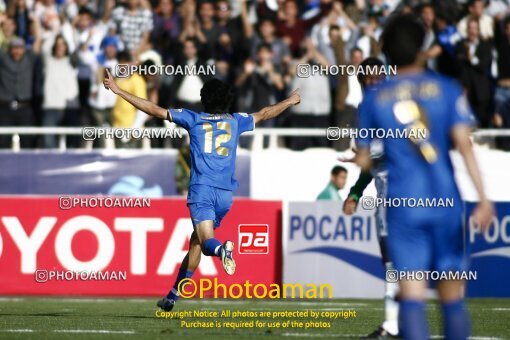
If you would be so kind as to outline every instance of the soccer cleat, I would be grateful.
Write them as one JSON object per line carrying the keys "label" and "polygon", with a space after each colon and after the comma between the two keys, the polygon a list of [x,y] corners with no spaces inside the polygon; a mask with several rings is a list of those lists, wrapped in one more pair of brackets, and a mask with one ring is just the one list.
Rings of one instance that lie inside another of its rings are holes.
{"label": "soccer cleat", "polygon": [[236,264],[232,256],[232,253],[234,249],[234,243],[231,241],[226,241],[220,250],[220,255],[223,267],[228,275],[233,275],[235,271],[236,267]]}
{"label": "soccer cleat", "polygon": [[381,326],[379,326],[375,331],[365,337],[361,338],[364,339],[395,339],[399,338],[399,335],[397,334],[394,335],[390,333]]}
{"label": "soccer cleat", "polygon": [[171,299],[169,299],[165,297],[157,302],[157,306],[161,308],[163,310],[167,312],[171,311],[173,308],[175,304],[175,301]]}

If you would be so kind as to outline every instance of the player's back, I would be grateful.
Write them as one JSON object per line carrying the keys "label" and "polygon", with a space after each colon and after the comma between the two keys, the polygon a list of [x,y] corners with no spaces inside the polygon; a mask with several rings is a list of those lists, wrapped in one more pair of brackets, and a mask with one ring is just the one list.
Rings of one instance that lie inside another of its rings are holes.
{"label": "player's back", "polygon": [[196,113],[190,110],[184,109],[169,109],[172,121],[186,129],[190,137],[190,149],[191,163],[190,186],[194,184],[202,184],[229,190],[234,190],[238,185],[234,177],[237,146],[240,134],[253,129],[253,117],[244,113],[235,113],[209,114],[204,112]]}
{"label": "player's back", "polygon": [[[393,132],[394,138],[384,138],[384,145],[386,164],[389,172],[388,185],[388,197],[423,198],[452,198],[456,204],[461,200],[454,178],[453,168],[448,151],[452,148],[451,131],[454,125],[461,123],[471,125],[473,121],[471,112],[460,87],[453,80],[431,73],[420,73],[399,76],[382,83],[376,91],[371,91],[360,108],[360,127],[370,127],[381,128],[388,132]],[[398,138],[397,131],[406,131],[402,134],[411,138]]]}

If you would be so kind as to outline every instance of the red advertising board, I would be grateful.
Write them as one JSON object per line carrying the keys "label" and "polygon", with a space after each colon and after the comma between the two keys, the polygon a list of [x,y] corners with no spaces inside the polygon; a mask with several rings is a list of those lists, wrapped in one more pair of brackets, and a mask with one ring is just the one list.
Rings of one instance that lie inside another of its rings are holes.
{"label": "red advertising board", "polygon": [[[185,199],[152,199],[149,207],[78,207],[63,209],[58,205],[63,203],[56,197],[1,197],[0,205],[0,294],[63,295],[147,295],[164,296],[175,280],[182,259],[186,252],[192,227]],[[268,253],[238,253],[237,246],[234,255],[237,265],[235,276],[229,276],[225,273],[218,258],[202,256],[200,267],[195,271],[194,279],[218,277],[218,281],[227,285],[244,282],[269,284],[281,282],[281,202],[236,199],[230,212],[216,231],[216,237],[221,241],[229,239],[237,243],[239,239],[239,224],[257,224],[268,225]],[[108,280],[84,280],[73,277],[48,277],[48,273],[61,273],[66,272],[102,272]],[[125,272],[126,279],[112,279],[113,272]]]}

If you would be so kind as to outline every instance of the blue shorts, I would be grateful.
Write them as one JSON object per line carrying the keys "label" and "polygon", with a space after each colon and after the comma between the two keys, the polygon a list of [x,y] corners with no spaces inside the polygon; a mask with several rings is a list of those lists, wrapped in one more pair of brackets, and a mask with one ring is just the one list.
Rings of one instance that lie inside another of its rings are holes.
{"label": "blue shorts", "polygon": [[219,227],[223,218],[229,211],[232,205],[232,191],[201,184],[190,185],[187,200],[187,205],[189,209],[192,221],[194,227],[203,221],[210,220],[214,221],[214,228]]}
{"label": "blue shorts", "polygon": [[422,270],[451,271],[462,271],[467,269],[467,259],[464,246],[464,227],[462,207],[457,206],[448,208],[433,208],[435,213],[427,214],[414,214],[412,209],[388,208],[387,214],[388,234],[388,245],[390,256],[396,270],[401,271],[418,271]]}

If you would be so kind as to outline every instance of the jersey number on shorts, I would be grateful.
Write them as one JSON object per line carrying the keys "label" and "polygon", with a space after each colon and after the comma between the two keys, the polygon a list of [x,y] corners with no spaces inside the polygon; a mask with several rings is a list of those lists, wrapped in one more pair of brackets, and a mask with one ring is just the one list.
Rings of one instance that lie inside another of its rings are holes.
{"label": "jersey number on shorts", "polygon": [[[204,123],[202,127],[205,131],[204,153],[212,153],[213,149],[213,139],[214,139],[215,149],[217,155],[224,156],[229,156],[229,152],[228,148],[220,145],[227,143],[231,138],[231,125],[227,122],[219,122],[215,123]],[[217,130],[222,130],[227,132],[223,133],[213,138],[213,127],[212,124],[216,124]]]}

